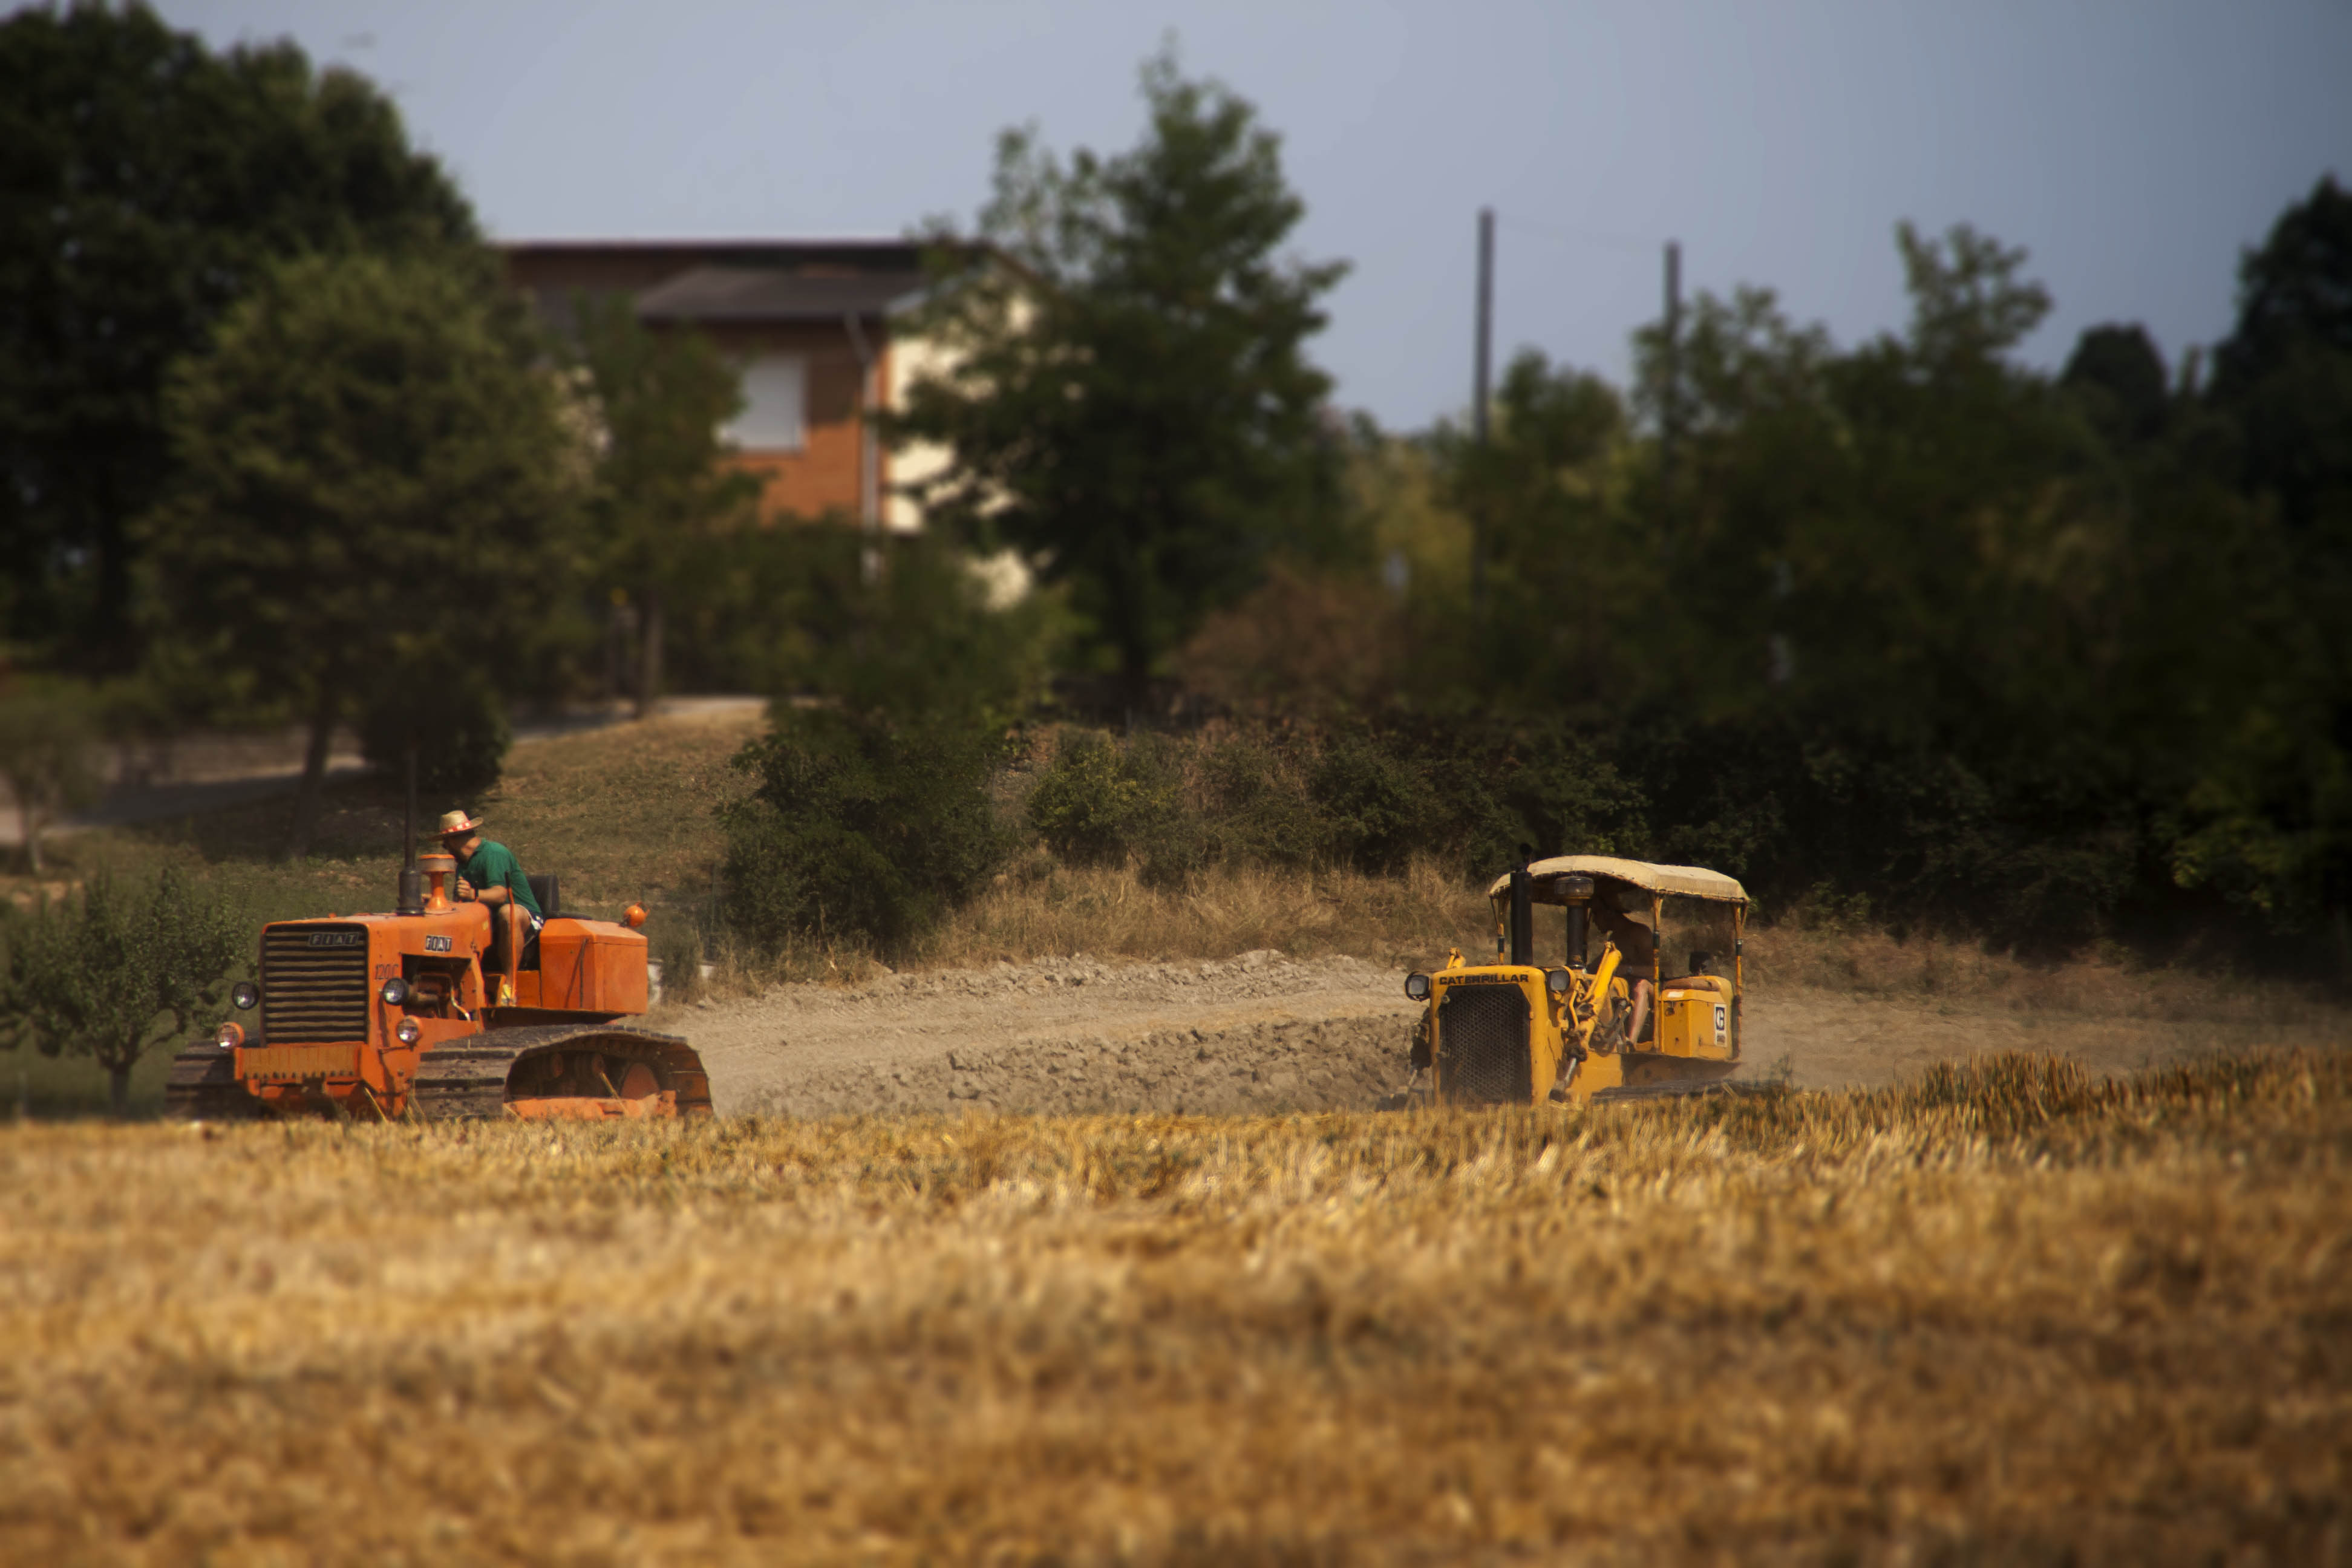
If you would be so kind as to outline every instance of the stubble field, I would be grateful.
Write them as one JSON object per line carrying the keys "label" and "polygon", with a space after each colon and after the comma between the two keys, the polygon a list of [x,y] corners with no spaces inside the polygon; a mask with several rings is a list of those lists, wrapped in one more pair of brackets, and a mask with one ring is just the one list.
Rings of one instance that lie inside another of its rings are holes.
{"label": "stubble field", "polygon": [[0,1135],[0,1559],[32,1562],[1977,1563],[2346,1561],[2352,1456],[2352,1065],[2331,1051],[2230,1056],[2105,1081],[2039,1056],[1933,1068],[1906,1089],[1535,1115],[736,1120],[645,1129],[15,1126]]}

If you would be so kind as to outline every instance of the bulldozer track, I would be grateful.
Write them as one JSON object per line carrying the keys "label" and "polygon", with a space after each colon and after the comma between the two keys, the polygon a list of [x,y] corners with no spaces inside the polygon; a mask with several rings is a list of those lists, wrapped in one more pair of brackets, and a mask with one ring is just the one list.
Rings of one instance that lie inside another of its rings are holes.
{"label": "bulldozer track", "polygon": [[711,1105],[708,1078],[687,1040],[678,1037],[602,1024],[540,1026],[494,1030],[427,1051],[420,1058],[409,1103],[424,1120],[499,1119],[504,1115],[515,1070],[520,1062],[554,1053],[592,1052],[623,1065],[641,1062],[655,1070],[666,1088],[676,1091],[677,1110],[683,1115],[710,1114]]}
{"label": "bulldozer track", "polygon": [[165,1090],[166,1118],[187,1121],[232,1121],[251,1119],[257,1114],[257,1105],[235,1077],[233,1054],[208,1041],[183,1048],[174,1058]]}

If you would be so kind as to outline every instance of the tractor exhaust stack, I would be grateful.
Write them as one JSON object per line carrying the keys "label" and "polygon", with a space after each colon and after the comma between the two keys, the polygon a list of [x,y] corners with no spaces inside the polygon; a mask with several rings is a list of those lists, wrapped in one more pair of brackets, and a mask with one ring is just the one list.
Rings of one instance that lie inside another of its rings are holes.
{"label": "tractor exhaust stack", "polygon": [[415,835],[416,792],[416,751],[413,742],[407,749],[405,760],[405,784],[406,793],[404,826],[404,860],[399,878],[395,913],[405,916],[422,915],[425,911],[424,879],[419,865]]}

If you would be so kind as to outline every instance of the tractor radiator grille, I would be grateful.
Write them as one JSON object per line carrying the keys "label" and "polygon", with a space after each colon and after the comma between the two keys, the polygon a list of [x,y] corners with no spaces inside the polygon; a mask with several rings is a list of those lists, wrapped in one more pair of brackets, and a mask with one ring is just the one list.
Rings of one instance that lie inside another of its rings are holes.
{"label": "tractor radiator grille", "polygon": [[270,1046],[359,1041],[367,1038],[370,971],[366,930],[359,925],[310,925],[267,928],[261,943],[262,1038]]}
{"label": "tractor radiator grille", "polygon": [[1532,1097],[1528,1007],[1522,989],[1513,984],[1460,984],[1451,987],[1438,1008],[1437,1080],[1441,1095],[1456,1103],[1528,1103]]}

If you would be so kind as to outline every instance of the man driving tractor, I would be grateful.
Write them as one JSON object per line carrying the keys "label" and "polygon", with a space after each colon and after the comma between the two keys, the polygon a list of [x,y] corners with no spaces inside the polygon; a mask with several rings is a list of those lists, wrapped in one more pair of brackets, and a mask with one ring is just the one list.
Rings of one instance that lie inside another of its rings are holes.
{"label": "man driving tractor", "polygon": [[492,910],[511,900],[525,912],[529,927],[520,961],[520,968],[538,968],[538,937],[544,917],[518,859],[505,845],[484,838],[479,830],[483,821],[460,809],[445,813],[439,820],[439,835],[446,849],[456,859],[457,877],[454,897],[459,901],[478,901]]}

